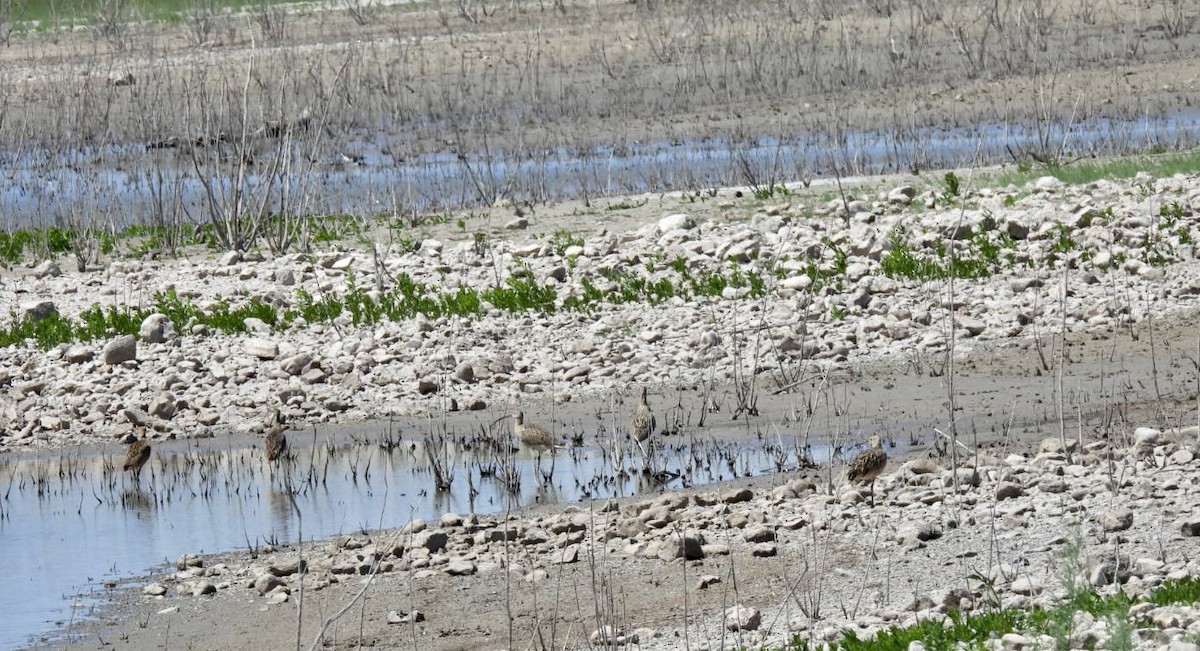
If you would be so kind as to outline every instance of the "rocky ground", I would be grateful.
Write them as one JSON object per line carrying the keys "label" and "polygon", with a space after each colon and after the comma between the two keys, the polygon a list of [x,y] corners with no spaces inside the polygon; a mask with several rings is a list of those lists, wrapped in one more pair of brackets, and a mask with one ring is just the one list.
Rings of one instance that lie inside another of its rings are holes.
{"label": "rocky ground", "polygon": [[[298,549],[269,550],[261,556],[180,557],[176,572],[160,574],[79,632],[68,648],[184,647],[214,649],[313,647],[447,649],[543,648],[720,649],[779,645],[797,636],[815,643],[835,638],[847,628],[866,638],[882,628],[942,617],[948,610],[1056,604],[1073,584],[1139,597],[1164,580],[1197,575],[1200,496],[1196,478],[1197,428],[1169,431],[1138,429],[1129,448],[1098,441],[1082,447],[1050,438],[1029,454],[972,454],[957,471],[925,458],[894,464],[876,486],[873,506],[859,489],[844,484],[831,493],[805,478],[774,477],[743,486],[501,517],[447,514],[435,522],[414,521],[398,531],[347,537]],[[1134,607],[1135,648],[1194,650],[1200,610],[1192,606]],[[1069,648],[1105,648],[1114,633],[1112,621],[1078,616]],[[1055,640],[1012,635],[996,641],[996,648],[1051,648]]]}
{"label": "rocky ground", "polygon": [[[1048,603],[1062,595],[1061,569],[1073,563],[1092,585],[1140,594],[1166,577],[1195,574],[1198,490],[1195,477],[1197,332],[1192,301],[1200,286],[1191,238],[1200,177],[1141,178],[1070,187],[1048,177],[1001,189],[976,181],[951,198],[935,179],[871,181],[844,200],[825,187],[763,200],[729,189],[705,200],[676,196],[630,198],[613,211],[565,205],[516,219],[500,210],[467,226],[426,225],[417,247],[365,249],[347,241],[323,251],[279,257],[198,252],[174,261],[117,259],[82,275],[45,264],[4,274],[0,299],[31,313],[78,314],[94,302],[140,306],[168,287],[200,307],[257,300],[288,310],[300,295],[343,297],[350,284],[381,289],[401,272],[440,290],[489,287],[517,274],[554,290],[556,311],[514,313],[489,305],[479,317],[416,318],[358,327],[347,317],[275,328],[251,321],[246,334],[228,335],[151,315],[137,337],[65,345],[46,351],[15,345],[0,360],[0,382],[9,394],[0,417],[1,444],[10,458],[48,448],[121,439],[141,422],[160,440],[259,431],[268,406],[280,405],[294,422],[331,423],[459,409],[590,409],[649,385],[662,415],[664,395],[732,413],[748,386],[761,397],[754,427],[820,431],[856,442],[869,429],[895,442],[906,423],[926,423],[914,458],[894,460],[876,486],[875,504],[836,467],[654,497],[554,507],[505,517],[450,513],[438,521],[261,554],[190,558],[119,598],[111,611],[71,630],[74,646],[234,648],[291,648],[321,638],[336,648],[575,648],[606,630],[638,648],[734,648],[781,641],[796,633],[821,641],[846,625],[863,632],[988,602],[992,584],[1002,604]],[[658,303],[602,301],[589,312],[565,309],[590,284],[609,290],[631,276],[686,286],[684,273],[762,278],[706,296],[682,293]],[[984,260],[991,275],[954,283],[906,277],[893,253],[907,245],[917,263],[947,264],[937,247],[956,247],[960,260]],[[1148,610],[1139,645],[1147,648],[1195,632],[1195,610]],[[950,412],[963,443],[957,474],[943,451]],[[1102,621],[1079,629],[1103,641]]]}
{"label": "rocky ground", "polygon": [[[470,224],[430,226],[403,243],[377,235],[375,250],[348,240],[324,250],[280,256],[197,251],[177,260],[114,259],[101,269],[63,272],[53,261],[5,275],[0,301],[23,314],[77,316],[90,307],[148,309],[167,290],[205,313],[255,303],[279,315],[319,299],[342,305],[356,292],[378,302],[397,292],[395,278],[404,274],[436,296],[523,282],[550,293],[548,309],[526,311],[482,301],[478,316],[416,317],[357,327],[348,311],[329,319],[292,318],[282,330],[253,317],[244,321],[246,332],[228,336],[196,322],[173,323],[158,313],[146,316],[138,335],[61,345],[48,350],[16,345],[0,361],[0,383],[12,396],[0,412],[0,449],[15,450],[110,440],[128,435],[131,423],[149,426],[152,438],[206,437],[221,431],[258,431],[270,404],[280,404],[292,423],[321,423],[534,403],[584,401],[645,384],[659,390],[731,395],[727,410],[745,404],[730,387],[753,387],[763,396],[794,394],[836,371],[886,373],[941,382],[948,346],[968,369],[1005,351],[1015,351],[985,375],[1005,374],[1052,390],[1058,361],[1093,363],[1087,373],[1071,372],[1065,385],[1100,379],[1095,391],[1142,403],[1146,386],[1103,387],[1103,370],[1129,342],[1153,354],[1130,354],[1120,365],[1152,366],[1155,399],[1192,380],[1184,361],[1196,359],[1193,339],[1154,336],[1155,329],[1188,323],[1200,285],[1192,234],[1200,184],[1196,177],[1095,183],[1071,188],[1048,176],[1019,188],[979,189],[952,201],[935,185],[863,186],[844,200],[818,188],[794,197],[757,199],[730,191],[707,200],[674,196],[633,198],[611,211],[565,204],[528,218],[476,217]],[[921,278],[921,269],[949,267],[951,251],[987,276],[955,283]],[[1077,355],[1071,349],[1090,340],[1110,341],[1114,353]],[[1092,410],[1098,403],[1074,395],[1065,411]],[[569,307],[591,293],[599,297],[586,308]]]}

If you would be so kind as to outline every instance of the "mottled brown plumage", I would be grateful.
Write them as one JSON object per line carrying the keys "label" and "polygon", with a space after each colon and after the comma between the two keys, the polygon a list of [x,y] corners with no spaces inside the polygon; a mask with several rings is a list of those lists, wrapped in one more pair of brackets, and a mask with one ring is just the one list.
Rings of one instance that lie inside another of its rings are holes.
{"label": "mottled brown plumage", "polygon": [[522,446],[537,451],[540,455],[541,451],[553,450],[557,442],[554,436],[546,429],[538,425],[524,422],[524,416],[522,411],[518,411],[515,415],[515,433]]}
{"label": "mottled brown plumage", "polygon": [[277,407],[273,413],[269,423],[268,431],[265,438],[264,447],[266,457],[269,462],[273,462],[281,458],[285,455],[287,448],[287,440],[285,432],[284,418]]}
{"label": "mottled brown plumage", "polygon": [[145,428],[144,427],[139,430],[140,437],[129,445],[123,466],[123,470],[132,472],[136,482],[140,477],[140,472],[149,459],[151,454],[151,446],[146,436]]}
{"label": "mottled brown plumage", "polygon": [[631,419],[631,428],[634,439],[640,444],[646,441],[654,432],[656,428],[656,419],[648,404],[647,389],[643,387],[641,391],[638,407],[635,410]]}
{"label": "mottled brown plumage", "polygon": [[878,437],[871,437],[869,448],[861,453],[850,462],[847,473],[847,478],[853,482],[867,482],[870,486],[871,503],[873,504],[873,482],[885,469],[888,459],[887,455],[882,448],[882,440]]}

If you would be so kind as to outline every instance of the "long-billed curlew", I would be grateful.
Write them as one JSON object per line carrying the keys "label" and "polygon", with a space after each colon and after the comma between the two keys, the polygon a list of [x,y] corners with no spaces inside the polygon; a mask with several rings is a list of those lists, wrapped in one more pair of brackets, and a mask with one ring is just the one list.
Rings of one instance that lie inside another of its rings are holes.
{"label": "long-billed curlew", "polygon": [[656,430],[656,419],[648,404],[647,389],[643,386],[640,395],[639,403],[631,418],[631,429],[633,437],[641,450],[644,458],[647,456],[646,449],[643,445]]}
{"label": "long-billed curlew", "polygon": [[269,462],[273,462],[281,458],[285,455],[288,446],[285,430],[285,419],[278,408],[275,408],[269,421],[269,426],[268,431],[265,437],[264,448],[266,457]]}
{"label": "long-billed curlew", "polygon": [[552,433],[537,424],[525,423],[523,411],[518,411],[514,416],[514,431],[519,441],[523,447],[536,451],[538,467],[540,471],[541,456],[543,452],[549,450],[552,454],[558,442]]}
{"label": "long-billed curlew", "polygon": [[140,427],[139,438],[129,445],[122,470],[132,471],[135,481],[139,481],[142,468],[150,458],[151,452],[151,446],[146,436],[146,431],[144,427]]}
{"label": "long-billed curlew", "polygon": [[870,447],[861,453],[850,462],[847,473],[847,478],[853,482],[870,482],[870,497],[872,506],[874,505],[873,498],[873,482],[885,469],[888,459],[886,452],[882,448],[882,440],[877,436],[872,436],[869,441]]}

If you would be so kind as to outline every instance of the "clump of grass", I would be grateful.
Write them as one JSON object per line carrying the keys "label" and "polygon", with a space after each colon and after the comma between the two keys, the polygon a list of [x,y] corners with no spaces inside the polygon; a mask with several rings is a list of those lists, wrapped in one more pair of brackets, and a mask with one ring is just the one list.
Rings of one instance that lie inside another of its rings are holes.
{"label": "clump of grass", "polygon": [[1081,185],[1104,179],[1125,179],[1132,178],[1142,171],[1156,178],[1163,178],[1182,173],[1194,173],[1200,170],[1200,152],[1187,152],[1163,156],[1137,156],[1111,159],[1095,163],[1053,164],[1042,167],[1024,165],[1013,171],[999,174],[992,181],[1001,186],[1012,184],[1020,187],[1037,177],[1050,175],[1069,185]]}
{"label": "clump of grass", "polygon": [[960,249],[953,253],[940,238],[929,249],[917,250],[911,246],[903,229],[899,229],[890,233],[891,248],[881,261],[881,271],[888,277],[926,281],[951,278],[966,279],[987,278],[1004,269],[1014,266],[1016,244],[1008,234],[991,231],[979,231]]}
{"label": "clump of grass", "polygon": [[582,238],[575,235],[570,231],[566,229],[559,229],[554,232],[551,243],[556,254],[561,257],[565,255],[566,250],[574,246],[581,246],[585,243]]}

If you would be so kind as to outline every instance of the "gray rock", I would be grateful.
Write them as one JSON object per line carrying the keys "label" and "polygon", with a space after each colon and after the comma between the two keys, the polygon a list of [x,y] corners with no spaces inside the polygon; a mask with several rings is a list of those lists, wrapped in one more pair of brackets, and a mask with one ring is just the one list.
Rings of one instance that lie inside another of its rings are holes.
{"label": "gray rock", "polygon": [[724,613],[724,624],[726,629],[730,631],[755,630],[761,625],[761,613],[756,609],[739,604],[727,609]]}
{"label": "gray rock", "polygon": [[458,381],[466,383],[471,383],[475,381],[475,372],[472,365],[464,362],[457,366],[454,372],[454,376]]}
{"label": "gray rock", "polygon": [[45,260],[34,269],[33,272],[34,277],[38,279],[43,279],[49,277],[56,277],[61,276],[61,271],[58,265],[54,262],[50,260]]}
{"label": "gray rock", "polygon": [[414,518],[407,523],[400,529],[400,533],[404,535],[419,533],[423,531],[427,528],[426,522],[422,519],[418,518]]}
{"label": "gray rock", "polygon": [[447,574],[453,576],[466,576],[475,574],[477,568],[474,562],[467,560],[460,559],[453,560],[446,564],[444,571]]}
{"label": "gray rock", "polygon": [[193,596],[201,596],[215,594],[217,590],[216,586],[212,583],[208,581],[199,581],[193,586],[192,593]]}
{"label": "gray rock", "polygon": [[1116,532],[1128,530],[1132,525],[1134,520],[1134,513],[1129,510],[1124,509],[1102,513],[1097,517],[1097,521],[1106,532]]}
{"label": "gray rock", "polygon": [[35,300],[21,303],[19,308],[22,315],[37,322],[50,317],[58,313],[57,308],[54,302],[47,300]]}
{"label": "gray rock", "polygon": [[274,275],[275,283],[284,286],[293,286],[296,282],[293,271],[289,269],[280,269],[275,271]]}
{"label": "gray rock", "polygon": [[1027,596],[1033,596],[1038,594],[1042,591],[1042,587],[1039,582],[1035,581],[1032,577],[1026,576],[1021,576],[1014,580],[1010,586],[1010,590],[1015,594]]}
{"label": "gray rock", "polygon": [[757,543],[771,542],[776,540],[776,533],[772,529],[765,527],[752,527],[743,534],[743,538],[748,542]]}
{"label": "gray rock", "polygon": [[657,555],[661,560],[668,561],[681,557],[687,560],[698,560],[704,558],[705,554],[704,550],[705,538],[698,533],[689,533],[681,535],[677,533],[672,533],[660,543]]}
{"label": "gray rock", "polygon": [[425,621],[426,617],[422,612],[414,610],[410,612],[394,611],[389,611],[387,615],[387,624],[399,624],[416,623]]}
{"label": "gray rock", "polygon": [[166,595],[167,589],[163,584],[156,582],[145,585],[142,590],[143,594],[150,596],[161,596]]}
{"label": "gray rock", "polygon": [[742,489],[736,490],[724,494],[721,499],[724,503],[729,504],[745,502],[750,501],[754,495],[752,491],[746,487]]}
{"label": "gray rock", "polygon": [[176,413],[177,409],[176,403],[172,396],[168,394],[160,394],[149,404],[149,413],[153,416],[165,420],[171,420]]}
{"label": "gray rock", "polygon": [[283,577],[305,572],[307,570],[307,566],[305,562],[298,559],[288,562],[284,562],[268,565],[267,572],[274,576]]}
{"label": "gray rock", "polygon": [[64,358],[67,362],[75,364],[91,361],[95,356],[95,351],[89,347],[81,344],[75,344],[70,346],[64,354]]}
{"label": "gray rock", "polygon": [[304,352],[300,352],[285,359],[279,362],[281,370],[293,376],[299,375],[304,372],[312,361],[312,356]]}
{"label": "gray rock", "polygon": [[264,595],[278,587],[285,585],[282,579],[266,572],[254,580],[254,587],[260,595]]}
{"label": "gray rock", "polygon": [[1200,515],[1189,519],[1181,523],[1181,533],[1185,536],[1195,537],[1200,535]]}
{"label": "gray rock", "polygon": [[911,186],[906,185],[894,188],[888,192],[887,199],[889,204],[904,205],[908,205],[916,195],[915,189]]}
{"label": "gray rock", "polygon": [[141,324],[139,330],[139,338],[146,343],[158,344],[165,343],[177,337],[174,325],[165,314],[155,313],[146,317]]}
{"label": "gray rock", "polygon": [[279,352],[278,344],[274,341],[262,338],[252,337],[244,341],[242,345],[242,351],[247,354],[265,360],[270,360],[274,359],[278,356]]}
{"label": "gray rock", "polygon": [[665,233],[677,230],[683,230],[695,228],[696,224],[692,217],[686,214],[679,213],[666,216],[659,220],[657,226],[660,233]]}
{"label": "gray rock", "polygon": [[102,363],[111,366],[136,359],[136,338],[132,335],[124,335],[114,339],[104,346],[101,355],[101,359]]}
{"label": "gray rock", "polygon": [[428,531],[413,535],[411,547],[420,547],[425,549],[432,553],[436,553],[445,549],[449,541],[449,537],[446,533],[439,531]]}
{"label": "gray rock", "polygon": [[752,546],[751,551],[752,556],[759,557],[773,557],[777,555],[777,548],[775,544],[771,543],[757,543]]}
{"label": "gray rock", "polygon": [[639,644],[640,638],[638,630],[630,634],[626,634],[615,627],[610,625],[605,625],[593,631],[589,637],[589,640],[592,645],[603,646],[608,646],[625,647]]}
{"label": "gray rock", "polygon": [[1001,482],[997,485],[995,494],[997,501],[1015,498],[1024,495],[1024,488],[1019,484],[1012,482]]}

